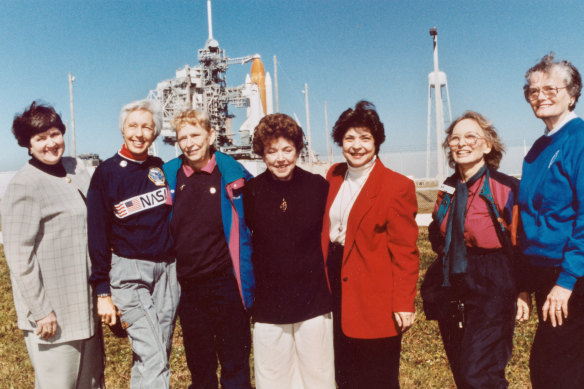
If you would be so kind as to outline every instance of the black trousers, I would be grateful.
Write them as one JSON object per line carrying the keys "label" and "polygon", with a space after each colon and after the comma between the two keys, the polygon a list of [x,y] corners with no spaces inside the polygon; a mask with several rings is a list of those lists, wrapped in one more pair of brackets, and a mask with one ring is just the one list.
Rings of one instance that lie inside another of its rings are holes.
{"label": "black trousers", "polygon": [[[492,389],[509,387],[505,375],[505,368],[511,356],[516,307],[517,294],[510,261],[502,250],[468,250],[468,268],[466,274],[452,278],[455,299],[451,302],[444,302],[442,309],[444,313],[438,321],[443,342],[457,388],[484,388]],[[458,318],[453,319],[449,313],[457,308],[460,303],[464,304],[464,323],[461,329]]]}
{"label": "black trousers", "polygon": [[199,280],[182,286],[181,296],[179,306],[179,316],[183,333],[183,338],[187,363],[191,374],[192,383],[188,388],[195,389],[217,389],[219,386],[217,376],[218,358],[221,366],[221,376],[220,380],[222,389],[251,389],[249,361],[251,343],[250,322],[249,317],[243,307],[236,280],[231,267],[227,270],[203,280]]}
{"label": "black trousers", "polygon": [[559,274],[559,268],[532,267],[532,278],[535,285],[535,293],[539,322],[531,352],[530,363],[530,373],[533,389],[553,389],[584,388],[584,285],[583,280],[579,280],[576,284],[568,303],[568,318],[564,320],[562,326],[552,327],[549,317],[544,323],[542,316],[542,308],[549,292],[556,282]]}
{"label": "black trousers", "polygon": [[343,333],[341,325],[341,271],[343,247],[337,244],[330,243],[327,260],[327,269],[333,296],[333,321],[334,339],[335,373],[338,389],[399,389],[399,366],[401,347],[401,335],[393,337],[373,339],[362,339],[350,338]]}

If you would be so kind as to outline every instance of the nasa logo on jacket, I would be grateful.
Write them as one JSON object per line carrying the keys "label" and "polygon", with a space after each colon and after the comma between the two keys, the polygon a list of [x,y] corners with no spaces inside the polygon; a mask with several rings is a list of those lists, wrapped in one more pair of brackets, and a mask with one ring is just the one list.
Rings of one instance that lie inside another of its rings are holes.
{"label": "nasa logo on jacket", "polygon": [[165,186],[165,177],[163,172],[160,168],[156,167],[153,167],[149,169],[148,177],[155,185],[160,186]]}

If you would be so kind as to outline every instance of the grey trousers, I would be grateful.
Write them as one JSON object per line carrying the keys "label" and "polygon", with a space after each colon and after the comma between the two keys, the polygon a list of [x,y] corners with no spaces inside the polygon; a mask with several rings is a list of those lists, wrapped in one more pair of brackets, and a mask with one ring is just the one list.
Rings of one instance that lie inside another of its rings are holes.
{"label": "grey trousers", "polygon": [[125,258],[113,255],[110,273],[110,285],[113,302],[121,312],[122,325],[126,328],[131,346],[134,353],[130,387],[134,389],[149,388],[170,388],[170,372],[169,359],[176,316],[176,312],[180,295],[180,288],[176,276],[176,261],[169,262],[156,262],[144,260]]}
{"label": "grey trousers", "polygon": [[104,388],[103,363],[103,354],[101,332],[88,339],[77,340],[61,343],[51,344],[37,343],[38,336],[32,331],[23,331],[25,342],[35,373],[35,389],[42,389],[60,388],[67,389],[95,389]]}

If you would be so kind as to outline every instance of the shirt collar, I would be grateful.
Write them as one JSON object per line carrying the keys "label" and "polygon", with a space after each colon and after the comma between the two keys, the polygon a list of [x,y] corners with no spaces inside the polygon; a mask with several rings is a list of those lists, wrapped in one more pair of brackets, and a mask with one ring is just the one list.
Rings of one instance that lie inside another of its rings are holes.
{"label": "shirt collar", "polygon": [[[200,172],[203,172],[208,174],[212,174],[213,171],[217,164],[215,159],[215,155],[214,153],[212,157],[209,161],[206,165],[206,166],[202,168]],[[188,177],[190,177],[195,171],[187,162],[186,164],[183,158],[183,166],[182,164],[183,173]]]}
{"label": "shirt collar", "polygon": [[119,155],[124,158],[134,162],[141,163],[145,161],[147,159],[148,155],[147,153],[143,155],[136,155],[131,152],[126,146],[124,143],[121,148],[118,152]]}
{"label": "shirt collar", "polygon": [[577,116],[572,110],[560,123],[553,128],[553,129],[549,130],[548,131],[547,126],[544,132],[546,136],[550,136],[558,132],[566,123],[575,118],[577,118]]}

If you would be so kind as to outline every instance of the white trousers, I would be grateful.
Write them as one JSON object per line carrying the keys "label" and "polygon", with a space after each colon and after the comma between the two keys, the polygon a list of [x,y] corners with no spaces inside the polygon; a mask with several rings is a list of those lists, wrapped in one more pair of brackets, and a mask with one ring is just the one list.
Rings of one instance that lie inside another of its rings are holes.
{"label": "white trousers", "polygon": [[54,344],[37,343],[38,336],[31,331],[23,331],[26,345],[35,373],[35,389],[50,389],[54,388],[65,389],[92,389],[105,388],[103,378],[103,352],[100,335],[97,334],[88,339],[78,340]]}
{"label": "white trousers", "polygon": [[257,389],[335,389],[332,313],[328,313],[317,317],[293,324],[272,324],[256,322],[254,326],[253,336],[255,381]]}

